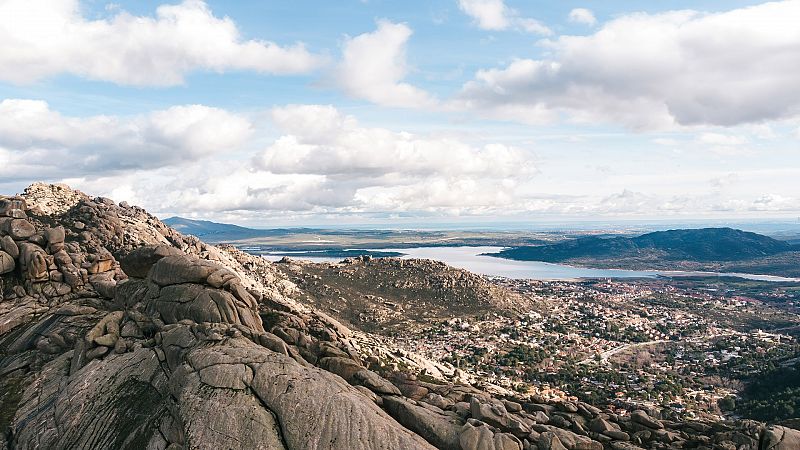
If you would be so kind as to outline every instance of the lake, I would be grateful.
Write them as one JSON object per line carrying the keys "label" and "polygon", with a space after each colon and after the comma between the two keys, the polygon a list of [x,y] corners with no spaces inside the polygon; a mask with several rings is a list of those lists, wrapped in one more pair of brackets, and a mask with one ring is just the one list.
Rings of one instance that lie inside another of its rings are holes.
{"label": "lake", "polygon": [[[485,253],[494,253],[504,249],[501,247],[423,247],[396,249],[380,249],[380,251],[393,251],[403,253],[402,258],[420,258],[440,261],[454,267],[489,276],[498,276],[516,279],[562,280],[574,280],[592,278],[653,278],[661,276],[671,277],[684,276],[728,276],[761,281],[787,281],[800,282],[800,279],[754,274],[699,272],[647,270],[600,269],[575,267],[567,265],[534,261],[514,261],[480,254]],[[295,258],[317,262],[339,262],[342,258],[300,256]],[[267,259],[274,261],[281,259],[283,255],[261,254]],[[292,257],[290,252],[281,252]]]}

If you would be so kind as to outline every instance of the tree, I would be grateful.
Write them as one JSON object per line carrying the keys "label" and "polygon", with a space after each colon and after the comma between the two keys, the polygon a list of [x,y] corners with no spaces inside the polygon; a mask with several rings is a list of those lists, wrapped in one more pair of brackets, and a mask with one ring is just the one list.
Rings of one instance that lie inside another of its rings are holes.
{"label": "tree", "polygon": [[727,396],[719,399],[717,403],[720,409],[724,411],[732,411],[736,408],[736,404],[734,396]]}

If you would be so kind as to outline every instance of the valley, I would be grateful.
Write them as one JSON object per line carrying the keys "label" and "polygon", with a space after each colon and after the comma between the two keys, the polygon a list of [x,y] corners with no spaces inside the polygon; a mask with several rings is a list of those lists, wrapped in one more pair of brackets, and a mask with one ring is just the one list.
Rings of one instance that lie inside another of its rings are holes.
{"label": "valley", "polygon": [[[727,416],[760,417],[746,396],[747,388],[784,363],[791,371],[800,356],[800,284],[750,281],[733,278],[699,278],[618,280],[545,281],[474,276],[437,263],[418,260],[373,259],[361,257],[338,263],[313,263],[285,260],[275,266],[291,277],[317,307],[353,327],[375,333],[403,352],[419,354],[458,372],[461,378],[481,386],[556,398],[576,398],[586,402],[625,408],[658,408],[681,420]],[[793,414],[777,413],[768,420],[789,419]],[[442,286],[462,286],[443,295]]]}

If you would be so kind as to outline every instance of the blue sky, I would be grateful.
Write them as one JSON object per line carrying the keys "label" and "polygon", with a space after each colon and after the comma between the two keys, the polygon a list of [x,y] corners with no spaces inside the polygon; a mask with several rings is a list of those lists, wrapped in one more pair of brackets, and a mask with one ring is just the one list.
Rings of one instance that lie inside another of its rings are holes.
{"label": "blue sky", "polygon": [[160,215],[176,214],[255,225],[308,225],[354,223],[462,223],[496,221],[735,218],[797,218],[800,214],[800,53],[800,2],[712,1],[553,1],[473,0],[411,1],[154,1],[0,0],[0,164],[0,190],[17,193],[34,180],[65,182],[88,193],[136,203]]}

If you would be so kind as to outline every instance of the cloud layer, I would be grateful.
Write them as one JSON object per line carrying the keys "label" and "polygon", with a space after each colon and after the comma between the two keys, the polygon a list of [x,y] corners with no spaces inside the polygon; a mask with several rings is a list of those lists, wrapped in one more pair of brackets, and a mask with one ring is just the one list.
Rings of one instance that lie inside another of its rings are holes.
{"label": "cloud layer", "polygon": [[417,209],[495,207],[510,200],[516,178],[531,176],[534,170],[530,157],[519,149],[496,143],[474,146],[452,137],[423,136],[380,128],[361,127],[354,117],[344,115],[331,106],[313,105],[297,105],[274,109],[273,116],[276,125],[286,133],[253,160],[255,168],[275,174],[295,175],[308,179],[322,179],[321,192],[339,193],[327,197],[356,208],[405,211]]}
{"label": "cloud layer", "polygon": [[63,73],[70,73],[91,79],[138,86],[167,86],[181,84],[187,73],[196,70],[220,72],[232,70],[249,70],[266,74],[293,74],[309,72],[319,65],[319,58],[309,53],[302,44],[283,47],[271,42],[242,39],[232,19],[215,17],[209,7],[201,0],[185,0],[180,4],[158,6],[154,17],[134,16],[124,11],[107,19],[89,20],[81,15],[78,0],[7,0],[0,3],[0,67],[15,69],[0,71],[0,80],[16,83],[26,83]]}
{"label": "cloud layer", "polygon": [[278,127],[288,133],[280,138],[256,160],[257,166],[275,173],[296,173],[326,175],[386,176],[398,174],[404,176],[450,175],[459,176],[512,176],[524,171],[527,165],[525,157],[520,150],[498,144],[491,144],[477,148],[453,138],[417,136],[407,132],[397,132],[382,128],[366,128],[359,125],[355,118],[343,115],[331,106],[309,105],[299,105],[278,108],[273,111],[273,118]]}
{"label": "cloud layer", "polygon": [[540,43],[552,56],[546,59],[518,59],[503,68],[480,70],[473,80],[464,86],[457,102],[460,107],[478,111],[490,116],[530,123],[540,123],[566,116],[574,121],[619,123],[635,129],[661,129],[681,125],[714,125],[727,126],[793,117],[800,114],[800,78],[793,75],[800,70],[800,31],[796,19],[800,14],[800,1],[789,0],[713,14],[705,14],[693,11],[676,11],[659,14],[635,14],[620,17],[605,24],[594,34],[587,36],[564,36]]}
{"label": "cloud layer", "polygon": [[0,177],[29,179],[33,180],[140,169],[158,168],[195,161],[214,154],[238,149],[252,134],[251,124],[247,119],[216,108],[199,105],[177,106],[140,116],[125,118],[110,116],[98,116],[82,118],[64,116],[50,108],[45,101],[8,99],[0,102],[0,156],[4,163],[0,167]]}

